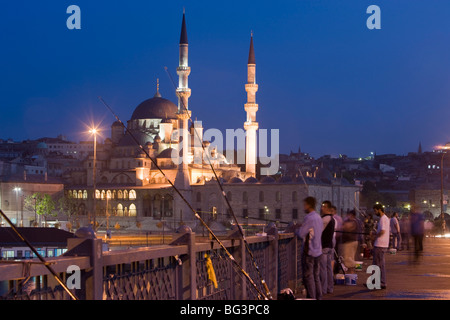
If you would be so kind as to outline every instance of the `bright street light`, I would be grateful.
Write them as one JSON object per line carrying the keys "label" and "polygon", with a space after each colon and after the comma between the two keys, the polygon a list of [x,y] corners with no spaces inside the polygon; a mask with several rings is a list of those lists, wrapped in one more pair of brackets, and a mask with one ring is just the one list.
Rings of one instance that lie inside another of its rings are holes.
{"label": "bright street light", "polygon": [[97,134],[99,131],[98,129],[93,127],[89,131],[90,133],[94,135],[94,151],[93,170],[93,196],[93,228],[95,231],[96,227],[96,178],[96,167],[97,139]]}

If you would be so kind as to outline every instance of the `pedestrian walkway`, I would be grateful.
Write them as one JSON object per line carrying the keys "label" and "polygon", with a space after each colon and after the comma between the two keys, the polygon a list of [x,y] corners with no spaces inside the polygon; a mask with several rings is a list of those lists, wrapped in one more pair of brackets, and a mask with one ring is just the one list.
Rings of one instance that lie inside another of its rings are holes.
{"label": "pedestrian walkway", "polygon": [[414,263],[413,251],[401,251],[394,255],[386,253],[387,290],[369,290],[363,285],[370,274],[366,274],[366,269],[373,261],[364,259],[363,271],[357,272],[358,278],[356,286],[346,286],[342,285],[336,286],[333,294],[324,295],[323,300],[341,300],[345,299],[364,300],[403,299],[450,299],[450,239],[427,238],[424,242],[424,249],[423,256],[418,263]]}

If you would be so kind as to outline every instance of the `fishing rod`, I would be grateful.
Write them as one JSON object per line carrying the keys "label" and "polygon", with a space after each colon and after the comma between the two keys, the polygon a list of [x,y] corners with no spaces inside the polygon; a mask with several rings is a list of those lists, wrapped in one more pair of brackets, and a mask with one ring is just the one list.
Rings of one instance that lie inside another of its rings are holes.
{"label": "fishing rod", "polygon": [[[277,222],[283,224],[290,224],[291,222],[284,221],[280,220],[269,219],[254,217],[250,217],[250,216],[247,218],[243,218],[246,219],[250,219],[264,221],[273,222]],[[212,214],[215,212],[209,211],[198,211],[196,212],[203,213],[208,213]]]}
{"label": "fishing rod", "polygon": [[69,295],[73,300],[78,300],[78,299],[70,290],[55,271],[53,269],[42,256],[34,247],[20,232],[6,215],[0,208],[0,213],[3,219],[5,219],[15,233],[31,250],[51,273],[55,279],[63,288]]}
{"label": "fishing rod", "polygon": [[[215,179],[228,208],[231,215],[238,226],[239,232],[244,243],[246,250],[249,254],[253,265],[257,273],[261,283],[266,293],[270,300],[274,299],[273,298],[257,264],[252,251],[251,250],[244,233],[240,226],[236,216],[218,176],[211,162],[208,151],[207,152],[203,143],[201,144],[203,152],[206,156],[209,165],[214,175]],[[171,75],[168,71],[168,67],[164,67],[165,70],[175,90],[176,90],[176,86],[174,81]],[[179,99],[179,100],[184,111],[188,111],[183,99]],[[194,128],[194,131],[201,143],[201,141],[201,140],[198,132]],[[194,123],[188,112],[187,114],[190,121]]]}
{"label": "fishing rod", "polygon": [[152,163],[168,182],[175,191],[180,197],[187,206],[194,214],[194,215],[207,230],[213,238],[221,247],[233,263],[236,268],[241,272],[250,283],[254,289],[258,292],[258,294],[266,299],[268,299],[266,295],[259,289],[251,277],[235,259],[233,255],[229,252],[225,246],[214,233],[207,224],[193,208],[189,202],[178,189],[171,180],[164,172],[153,158],[149,154],[147,150],[141,145],[137,139],[128,128],[120,119],[117,115],[108,104],[104,101],[102,97],[98,97],[99,99],[107,108],[113,115],[118,122],[122,125],[126,132],[133,140],[139,147],[141,151],[145,153]]}

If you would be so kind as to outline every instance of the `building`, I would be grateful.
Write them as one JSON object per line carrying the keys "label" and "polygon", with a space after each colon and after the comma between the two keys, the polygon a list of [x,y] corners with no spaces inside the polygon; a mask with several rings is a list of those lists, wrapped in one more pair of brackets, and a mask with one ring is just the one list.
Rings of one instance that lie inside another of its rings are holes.
{"label": "building", "polygon": [[[74,234],[66,231],[55,228],[37,228],[19,227],[18,230],[31,244],[42,257],[55,257],[61,255],[67,251],[67,239],[75,237]],[[15,233],[10,227],[0,228],[0,255],[2,260],[23,259],[29,259],[37,256],[32,251]]]}
{"label": "building", "polygon": [[[1,208],[8,217],[13,223],[27,227],[32,226],[34,222],[41,219],[37,219],[35,211],[27,210],[24,206],[24,199],[36,193],[46,194],[54,196],[63,195],[64,185],[62,180],[54,177],[49,177],[38,175],[25,175],[19,175],[7,176],[0,178],[0,200]],[[6,221],[1,221],[1,225],[7,227]]]}
{"label": "building", "polygon": [[[154,96],[140,103],[132,113],[125,130],[121,122],[117,121],[111,125],[111,135],[106,146],[96,156],[96,167],[94,171],[94,155],[90,154],[81,167],[71,173],[65,188],[66,194],[77,201],[80,214],[86,217],[85,223],[93,222],[93,214],[101,227],[118,224],[125,228],[157,229],[163,219],[168,227],[176,228],[182,222],[194,227],[198,225],[191,211],[171,186],[168,180],[172,181],[186,200],[196,209],[223,217],[222,222],[229,220],[229,213],[223,205],[223,199],[214,180],[215,175],[210,166],[209,161],[232,199],[231,203],[242,219],[247,214],[256,221],[264,216],[273,219],[299,220],[303,211],[301,200],[307,195],[313,195],[320,201],[333,199],[342,213],[359,205],[359,187],[331,176],[311,178],[307,181],[280,179],[276,181],[271,177],[264,177],[260,180],[256,179],[256,133],[259,127],[255,117],[259,107],[255,100],[257,90],[255,53],[252,33],[247,64],[248,77],[245,89],[247,93],[246,116],[244,127],[246,134],[245,159],[245,170],[232,163],[208,141],[203,140],[203,125],[201,121],[192,121],[192,112],[189,107],[190,88],[187,81],[191,70],[188,61],[188,42],[185,15],[183,15],[179,47],[179,65],[177,69],[179,84],[177,89],[178,105],[161,96],[158,82]],[[145,153],[151,157],[162,170],[163,175]],[[183,160],[178,165],[174,159]],[[188,126],[189,119],[193,125]]]}

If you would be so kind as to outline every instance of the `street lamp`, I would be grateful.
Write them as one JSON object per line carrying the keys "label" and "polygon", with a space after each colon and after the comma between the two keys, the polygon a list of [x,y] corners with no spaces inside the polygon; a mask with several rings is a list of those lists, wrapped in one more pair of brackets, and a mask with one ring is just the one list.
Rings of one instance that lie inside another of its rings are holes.
{"label": "street lamp", "polygon": [[[13,188],[13,190],[16,194],[16,226],[18,223],[18,215],[19,209],[18,198],[18,194],[22,189],[20,187],[17,187]],[[22,226],[22,220],[20,225]],[[23,221],[23,216],[22,219]]]}
{"label": "street lamp", "polygon": [[99,131],[95,128],[90,128],[89,133],[93,134],[94,138],[94,152],[93,171],[93,187],[94,191],[93,202],[93,225],[94,231],[96,228],[96,180],[96,160],[97,134]]}
{"label": "street lamp", "polygon": [[445,233],[445,227],[446,229],[445,222],[444,211],[443,207],[444,201],[443,196],[444,188],[443,183],[444,185],[444,175],[443,171],[444,163],[444,156],[445,156],[447,152],[443,150],[447,150],[450,149],[450,143],[447,143],[443,146],[438,146],[438,149],[441,149],[442,156],[441,157],[441,181],[440,200],[441,213],[442,227],[442,231],[444,235]]}

